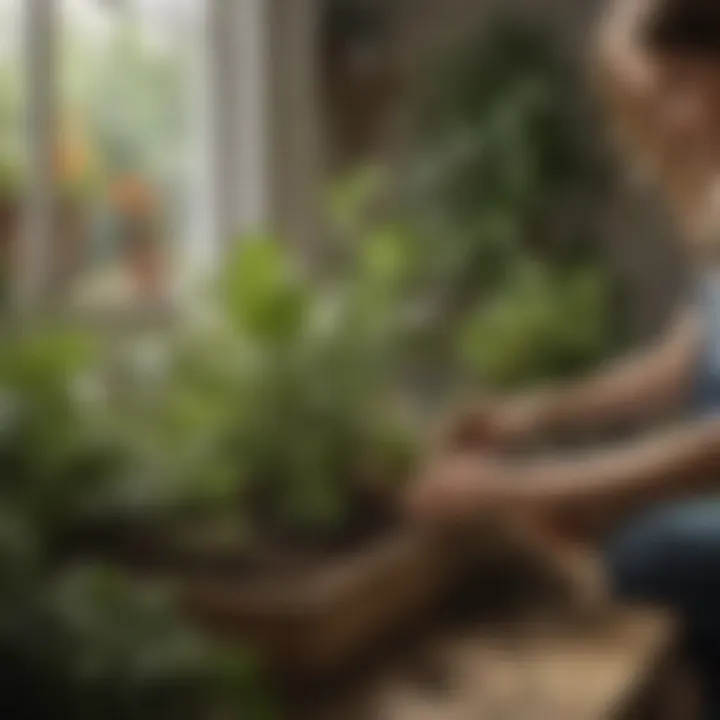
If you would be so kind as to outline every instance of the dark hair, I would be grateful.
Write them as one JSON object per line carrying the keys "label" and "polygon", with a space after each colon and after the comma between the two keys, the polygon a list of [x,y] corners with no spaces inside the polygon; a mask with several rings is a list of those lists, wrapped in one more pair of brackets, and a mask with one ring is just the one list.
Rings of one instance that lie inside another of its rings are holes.
{"label": "dark hair", "polygon": [[715,56],[720,60],[720,0],[659,0],[658,6],[647,22],[642,36],[650,50],[689,55]]}

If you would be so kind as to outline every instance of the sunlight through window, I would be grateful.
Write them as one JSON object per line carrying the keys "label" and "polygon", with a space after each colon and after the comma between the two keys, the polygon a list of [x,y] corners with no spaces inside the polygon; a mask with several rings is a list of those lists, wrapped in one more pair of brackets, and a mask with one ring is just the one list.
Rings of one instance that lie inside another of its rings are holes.
{"label": "sunlight through window", "polygon": [[199,185],[202,165],[203,75],[205,4],[203,0],[63,0],[58,19],[60,23],[57,162],[59,206],[53,271],[55,281],[83,306],[164,300],[172,287],[172,268],[179,250],[198,229],[199,204],[205,195]]}

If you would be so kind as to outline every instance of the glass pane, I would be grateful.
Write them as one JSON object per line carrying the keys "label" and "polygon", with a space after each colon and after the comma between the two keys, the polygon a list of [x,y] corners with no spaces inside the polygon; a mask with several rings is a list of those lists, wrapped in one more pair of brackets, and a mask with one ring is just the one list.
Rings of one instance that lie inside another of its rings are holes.
{"label": "glass pane", "polygon": [[63,0],[61,16],[61,57],[58,154],[60,201],[55,270],[59,284],[70,289],[73,300],[87,306],[163,299],[169,288],[173,254],[183,241],[197,209],[195,199],[203,196],[194,185],[203,174],[198,171],[199,111],[206,105],[201,100],[201,62],[204,55],[204,0]]}
{"label": "glass pane", "polygon": [[24,0],[0,0],[0,294],[3,304],[7,302],[11,268],[16,265],[18,253],[17,243],[20,233],[27,164],[24,111],[25,100],[24,93],[23,46],[22,39],[24,35]]}

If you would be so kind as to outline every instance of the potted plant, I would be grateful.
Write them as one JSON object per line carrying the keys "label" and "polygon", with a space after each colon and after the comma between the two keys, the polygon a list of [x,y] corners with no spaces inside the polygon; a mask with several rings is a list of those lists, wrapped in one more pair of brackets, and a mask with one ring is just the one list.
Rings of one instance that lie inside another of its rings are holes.
{"label": "potted plant", "polygon": [[[404,242],[387,227],[368,236],[330,282],[309,277],[273,238],[243,238],[207,296],[203,314],[200,307],[163,340],[118,365],[118,400],[112,404],[115,429],[127,463],[123,476],[103,502],[112,517],[127,517],[126,531],[96,552],[107,553],[137,570],[179,577],[188,589],[189,608],[211,628],[253,640],[281,670],[306,676],[333,671],[397,627],[413,619],[436,601],[462,560],[446,556],[434,540],[407,528],[395,509],[395,492],[411,471],[419,439],[398,395],[403,320],[395,310],[405,271]],[[107,528],[106,516],[99,511],[100,524]]]}
{"label": "potted plant", "polygon": [[6,681],[0,709],[14,715],[69,718],[89,716],[149,718],[167,714],[192,720],[207,717],[208,711],[241,712],[253,718],[267,718],[271,706],[259,684],[256,668],[243,648],[216,644],[197,628],[182,611],[172,588],[161,582],[141,583],[119,567],[78,562],[63,551],[62,540],[112,486],[125,463],[109,424],[104,422],[102,387],[96,384],[102,364],[98,349],[83,332],[35,327],[5,333],[0,368],[0,465],[4,480],[0,497],[0,668]]}

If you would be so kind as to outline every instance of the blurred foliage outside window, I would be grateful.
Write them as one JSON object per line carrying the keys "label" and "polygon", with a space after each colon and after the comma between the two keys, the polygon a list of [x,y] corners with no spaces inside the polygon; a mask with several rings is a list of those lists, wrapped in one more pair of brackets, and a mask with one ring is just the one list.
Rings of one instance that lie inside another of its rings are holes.
{"label": "blurred foliage outside window", "polygon": [[205,0],[137,0],[109,3],[92,0],[62,0],[61,45],[59,172],[70,215],[68,229],[60,228],[61,255],[88,268],[79,291],[82,301],[95,302],[94,294],[122,292],[123,280],[131,294],[152,300],[168,290],[170,257],[187,239],[187,228],[194,226],[192,213],[197,209],[199,162],[201,108],[199,59],[206,50],[202,32]]}
{"label": "blurred foliage outside window", "polygon": [[[171,256],[187,238],[197,206],[202,114],[200,60],[206,49],[202,32],[205,0],[138,0],[115,2],[92,0],[63,0],[56,2],[57,72],[57,136],[56,167],[59,202],[52,262],[54,288],[80,303],[131,302],[138,298],[154,300],[168,290]],[[21,93],[24,81],[22,60],[15,47],[23,31],[23,3],[0,0],[0,10],[15,21],[3,24],[4,35],[15,27],[15,43],[2,44],[14,52],[0,55],[0,192],[3,196],[4,216],[17,213],[17,189],[23,185],[22,155],[25,148]]]}

